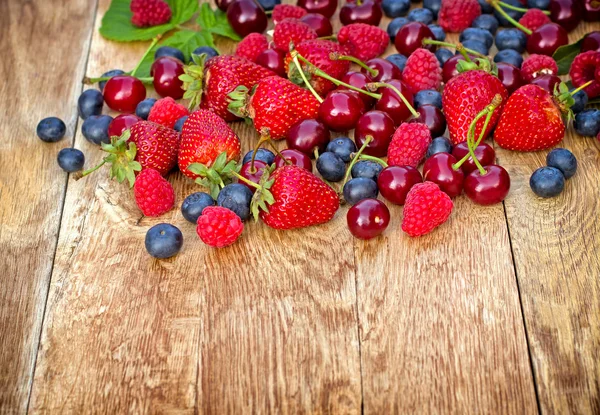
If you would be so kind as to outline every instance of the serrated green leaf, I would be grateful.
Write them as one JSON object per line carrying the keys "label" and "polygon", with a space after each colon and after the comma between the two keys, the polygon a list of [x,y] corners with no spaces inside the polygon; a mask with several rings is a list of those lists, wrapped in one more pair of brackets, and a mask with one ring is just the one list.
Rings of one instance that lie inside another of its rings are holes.
{"label": "serrated green leaf", "polygon": [[203,176],[206,176],[208,170],[206,166],[202,164],[196,163],[192,163],[194,164],[191,164],[187,167],[188,171],[189,171],[195,174]]}
{"label": "serrated green leaf", "polygon": [[126,175],[126,177],[129,183],[130,188],[134,186],[135,180],[135,175],[133,171],[131,170],[127,170]]}
{"label": "serrated green leaf", "polygon": [[207,3],[203,3],[201,7],[197,22],[201,26],[203,30],[222,36],[227,37],[238,42],[241,38],[232,28],[228,21],[225,13],[219,9],[212,10],[210,5]]}
{"label": "serrated green leaf", "polygon": [[553,55],[553,57],[556,62],[558,66],[558,75],[564,75],[568,74],[572,63],[574,59],[580,52],[581,48],[581,44],[583,39],[582,39],[577,42],[573,44],[562,46],[557,49]]}

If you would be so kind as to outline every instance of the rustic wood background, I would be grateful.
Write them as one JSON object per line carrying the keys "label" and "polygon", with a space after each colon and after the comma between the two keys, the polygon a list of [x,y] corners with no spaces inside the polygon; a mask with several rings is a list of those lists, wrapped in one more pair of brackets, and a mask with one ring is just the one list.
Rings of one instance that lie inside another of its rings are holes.
{"label": "rustic wood background", "polygon": [[[110,0],[0,1],[0,114],[0,413],[262,413],[552,413],[600,414],[600,184],[599,141],[569,133],[562,145],[574,151],[580,168],[561,196],[547,200],[536,198],[527,185],[531,172],[544,164],[546,153],[520,154],[497,149],[498,160],[511,174],[512,189],[504,204],[483,208],[460,196],[450,221],[430,235],[412,240],[400,230],[402,209],[393,205],[391,225],[382,237],[366,242],[354,239],[346,228],[344,207],[328,225],[283,233],[250,222],[241,240],[228,249],[214,250],[203,245],[178,210],[182,199],[198,187],[178,173],[170,175],[177,193],[178,208],[158,219],[142,218],[128,189],[99,174],[75,183],[55,163],[59,149],[72,145],[85,151],[89,166],[101,159],[101,152],[82,137],[76,107],[84,75],[97,76],[111,68],[131,69],[149,43],[120,44],[104,40],[96,30]],[[185,241],[183,252],[170,260],[153,260],[144,250],[144,235],[150,225],[169,221],[183,230]],[[35,126],[40,119],[51,114],[64,119],[68,127],[68,137],[57,144],[44,144],[35,137]],[[246,152],[257,137],[252,129],[239,122],[235,126]],[[573,42],[600,24],[583,24],[569,36]],[[217,44],[223,52],[233,51],[234,43],[221,38]]]}

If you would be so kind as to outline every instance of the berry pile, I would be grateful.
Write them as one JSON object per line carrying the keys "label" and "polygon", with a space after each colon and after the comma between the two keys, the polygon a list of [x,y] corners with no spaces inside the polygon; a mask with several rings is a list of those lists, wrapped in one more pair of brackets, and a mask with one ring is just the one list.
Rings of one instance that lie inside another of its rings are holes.
{"label": "berry pile", "polygon": [[[569,42],[568,34],[583,18],[599,20],[598,12],[585,14],[576,0],[528,2],[489,0],[425,0],[421,9],[411,6],[410,0],[348,0],[340,9],[341,30],[334,34],[330,19],[337,8],[337,0],[298,0],[297,5],[261,0],[219,0],[216,5],[225,13],[219,31],[240,35],[233,54],[220,55],[210,46],[200,46],[192,54],[154,40],[134,71],[111,70],[88,83],[98,83],[98,89],[86,89],[76,102],[85,139],[99,146],[105,155],[99,165],[84,171],[85,155],[79,150],[65,147],[57,155],[58,166],[80,179],[110,164],[109,177],[128,182],[139,210],[146,216],[161,216],[176,205],[169,173],[176,167],[205,190],[188,195],[181,205],[181,216],[195,225],[198,237],[208,246],[223,247],[233,244],[244,232],[244,222],[253,218],[273,228],[284,230],[323,224],[333,219],[341,204],[349,205],[346,217],[349,230],[357,238],[370,239],[382,234],[390,223],[390,210],[386,204],[403,205],[402,230],[412,238],[427,234],[448,220],[454,207],[453,199],[464,193],[474,204],[490,205],[502,202],[510,192],[510,174],[497,163],[494,148],[485,140],[492,137],[499,147],[515,151],[541,151],[560,144],[572,118],[577,134],[600,138],[600,110],[585,107],[600,94],[600,31],[585,36],[568,67],[552,58],[555,51]],[[540,197],[553,197],[563,192],[564,182],[575,174],[578,161],[568,149],[558,148],[548,152],[547,165],[533,172],[529,186]],[[165,259],[179,253],[184,242],[181,230],[163,222],[148,230],[145,243],[149,255]],[[177,15],[164,0],[132,0],[131,23],[141,29],[166,24]],[[36,133],[43,142],[58,142],[67,132],[66,124],[53,116],[39,122]],[[254,125],[256,145],[242,153],[241,142],[229,123],[245,119]],[[460,45],[446,42],[446,32],[460,33]],[[148,98],[146,84],[151,84],[159,99]],[[288,147],[278,152],[273,140],[284,140]],[[150,78],[137,75],[142,65],[149,67]],[[114,118],[102,113],[104,106],[121,114]],[[572,84],[570,88],[558,77],[568,72]],[[384,15],[391,18],[385,30],[379,27]],[[398,52],[382,58],[391,43]],[[488,56],[494,43],[498,53]]]}

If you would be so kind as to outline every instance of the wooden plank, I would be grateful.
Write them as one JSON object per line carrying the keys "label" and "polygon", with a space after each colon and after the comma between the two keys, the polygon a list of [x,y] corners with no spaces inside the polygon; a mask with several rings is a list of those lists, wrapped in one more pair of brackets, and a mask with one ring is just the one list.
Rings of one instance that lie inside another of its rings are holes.
{"label": "wooden plank", "polygon": [[[2,274],[0,283],[0,413],[24,413],[27,406],[58,233],[67,175],[57,166],[56,156],[60,149],[71,145],[77,121],[76,101],[82,86],[74,80],[80,79],[84,72],[95,11],[95,2],[80,0],[69,1],[59,7],[54,3],[41,0],[29,1],[9,0],[0,2],[0,47],[3,52],[3,62],[0,66],[0,110],[2,121],[0,125],[0,232],[0,267]],[[58,144],[47,144],[40,141],[35,132],[38,121],[47,116],[57,116],[66,122],[67,136]]]}

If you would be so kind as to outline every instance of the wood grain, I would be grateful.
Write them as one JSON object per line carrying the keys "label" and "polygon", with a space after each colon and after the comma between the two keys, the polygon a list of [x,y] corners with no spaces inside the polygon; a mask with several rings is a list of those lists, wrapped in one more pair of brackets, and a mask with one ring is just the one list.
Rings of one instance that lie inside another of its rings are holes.
{"label": "wood grain", "polygon": [[[7,0],[0,2],[0,47],[3,56],[0,65],[0,138],[0,268],[3,272],[0,281],[0,414],[24,413],[27,406],[58,233],[67,175],[57,166],[56,156],[60,149],[71,145],[77,120],[76,100],[82,86],[76,81],[84,74],[95,10],[94,1],[76,0],[67,2],[59,8],[51,2],[40,0],[31,1]],[[57,144],[42,143],[37,137],[35,132],[38,121],[47,116],[57,116],[67,124],[67,136]]]}

